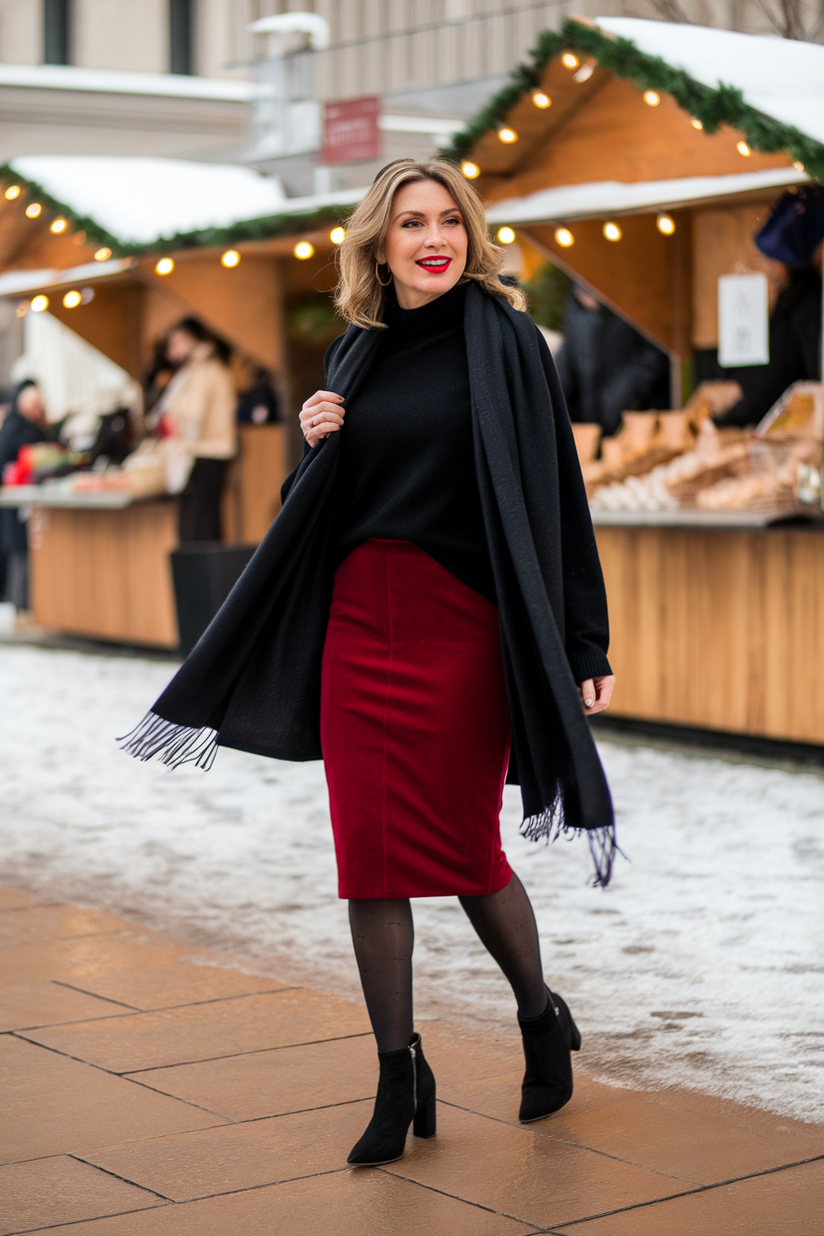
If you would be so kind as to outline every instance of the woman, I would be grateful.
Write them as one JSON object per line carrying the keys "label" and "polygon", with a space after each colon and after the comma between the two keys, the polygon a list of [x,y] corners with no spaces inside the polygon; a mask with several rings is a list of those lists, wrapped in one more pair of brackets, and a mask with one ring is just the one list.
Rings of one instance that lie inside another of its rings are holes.
{"label": "woman", "polygon": [[[48,425],[40,389],[32,379],[26,379],[17,386],[13,395],[10,408],[0,427],[0,477],[7,464],[16,462],[21,447],[49,441]],[[0,510],[0,557],[4,558],[5,597],[19,609],[26,610],[29,604],[28,529],[26,522],[21,521],[18,509]]]}
{"label": "woman", "polygon": [[603,584],[574,444],[550,355],[517,290],[499,280],[502,251],[490,242],[480,199],[451,163],[403,159],[385,167],[350,220],[340,254],[339,310],[351,325],[327,353],[326,385],[306,402],[299,416],[307,445],[303,461],[284,487],[283,511],[199,647],[126,743],[131,754],[209,766],[218,743],[289,759],[325,758],[342,898],[347,897],[355,951],[378,1050],[380,1075],[374,1115],[348,1162],[378,1165],[401,1157],[410,1122],[421,1137],[435,1133],[435,1081],[412,1023],[412,896],[457,894],[481,939],[513,986],[526,1058],[520,1119],[536,1120],[562,1107],[573,1093],[570,1054],[581,1040],[565,1002],[544,984],[536,925],[528,897],[501,850],[498,817],[505,778],[521,783],[527,836],[587,829],[602,884],[608,882],[615,845],[610,794],[584,716],[607,707],[612,690]]}
{"label": "woman", "polygon": [[164,428],[182,443],[192,458],[191,472],[180,496],[179,515],[179,541],[221,541],[220,500],[228,462],[237,453],[236,397],[230,374],[216,343],[197,319],[188,316],[171,329],[166,346],[166,359],[175,371],[157,406]]}

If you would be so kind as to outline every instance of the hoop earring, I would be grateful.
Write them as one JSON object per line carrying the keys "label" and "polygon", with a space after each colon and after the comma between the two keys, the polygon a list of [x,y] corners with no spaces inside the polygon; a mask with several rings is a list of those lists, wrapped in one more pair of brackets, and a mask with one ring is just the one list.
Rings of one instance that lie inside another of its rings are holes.
{"label": "hoop earring", "polygon": [[389,278],[385,283],[381,280],[379,271],[381,263],[375,261],[375,276],[378,283],[383,287],[388,287],[392,282],[392,278],[391,271],[389,271]]}

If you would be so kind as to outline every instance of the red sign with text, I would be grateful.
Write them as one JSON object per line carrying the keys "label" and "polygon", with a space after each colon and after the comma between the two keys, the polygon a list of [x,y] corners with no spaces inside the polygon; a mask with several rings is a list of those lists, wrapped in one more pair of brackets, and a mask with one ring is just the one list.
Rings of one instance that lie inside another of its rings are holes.
{"label": "red sign with text", "polygon": [[374,159],[380,157],[380,131],[378,125],[380,103],[378,96],[368,96],[324,105],[324,146],[321,159],[325,165]]}

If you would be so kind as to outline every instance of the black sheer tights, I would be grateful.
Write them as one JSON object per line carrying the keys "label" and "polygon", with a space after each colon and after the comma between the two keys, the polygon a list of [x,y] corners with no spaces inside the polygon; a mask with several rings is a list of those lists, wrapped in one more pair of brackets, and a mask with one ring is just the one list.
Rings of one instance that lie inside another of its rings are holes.
{"label": "black sheer tights", "polygon": [[[354,947],[365,999],[379,1052],[398,1050],[408,1046],[413,1031],[412,962],[414,931],[410,902],[402,899],[354,900],[349,902],[349,915]],[[538,1017],[545,1011],[547,999],[542,970],[539,940],[533,911],[526,892],[517,876],[513,875],[509,885],[497,893],[459,899],[479,937],[510,983],[522,1018]]]}

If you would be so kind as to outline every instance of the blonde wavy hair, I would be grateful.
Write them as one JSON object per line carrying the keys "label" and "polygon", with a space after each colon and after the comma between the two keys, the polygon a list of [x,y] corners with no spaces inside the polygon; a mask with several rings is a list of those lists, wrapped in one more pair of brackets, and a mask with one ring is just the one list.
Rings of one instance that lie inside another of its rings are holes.
{"label": "blonde wavy hair", "polygon": [[381,317],[385,290],[378,277],[378,256],[381,252],[390,220],[392,205],[396,192],[406,184],[428,180],[438,182],[449,192],[460,211],[468,237],[467,262],[460,281],[473,280],[487,293],[503,297],[516,309],[526,311],[526,298],[520,290],[503,282],[500,275],[505,250],[490,239],[481,197],[455,165],[440,157],[422,162],[407,157],[392,162],[382,169],[346,224],[345,236],[337,251],[339,279],[335,294],[335,304],[342,317],[353,324],[368,329],[386,329]]}

